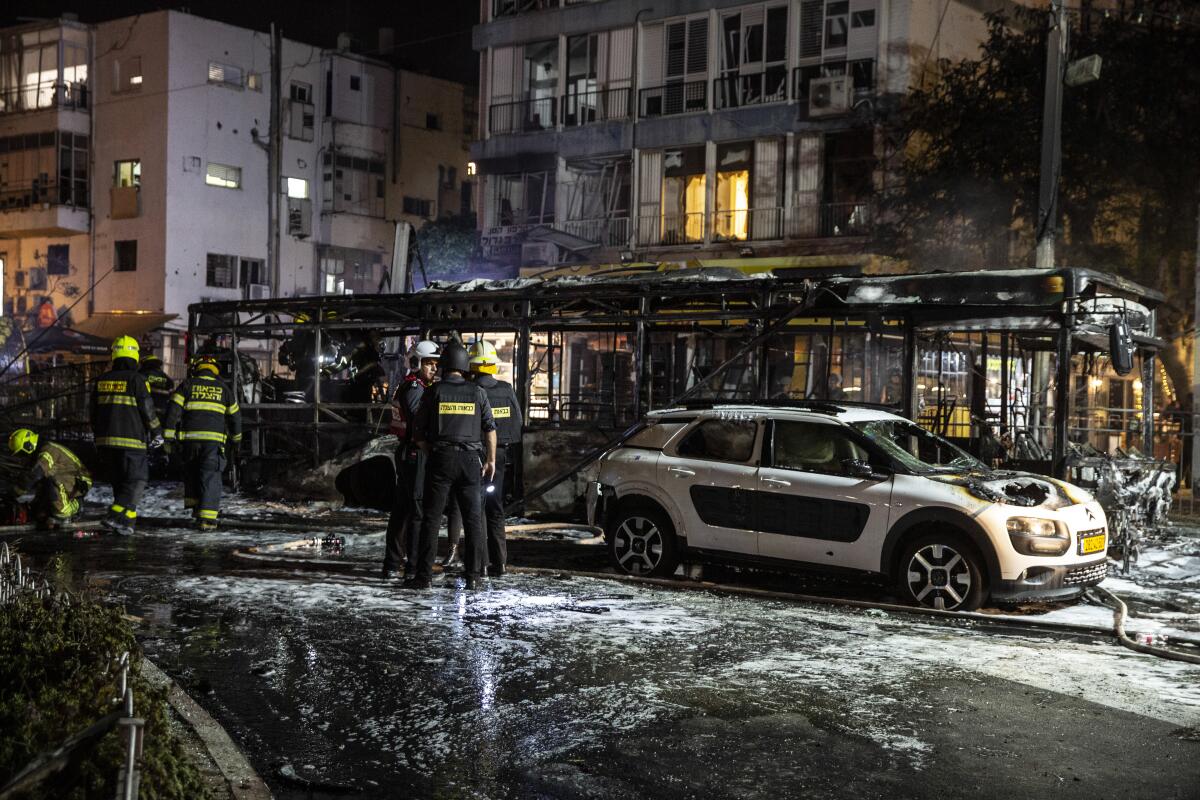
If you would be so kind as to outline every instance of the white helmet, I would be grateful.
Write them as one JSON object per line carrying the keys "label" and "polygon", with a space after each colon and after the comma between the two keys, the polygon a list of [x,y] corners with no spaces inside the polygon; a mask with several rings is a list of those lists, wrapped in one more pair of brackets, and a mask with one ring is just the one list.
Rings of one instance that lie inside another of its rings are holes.
{"label": "white helmet", "polygon": [[415,370],[420,367],[421,361],[428,359],[440,359],[439,347],[437,343],[429,340],[423,340],[416,343],[409,352],[409,368]]}

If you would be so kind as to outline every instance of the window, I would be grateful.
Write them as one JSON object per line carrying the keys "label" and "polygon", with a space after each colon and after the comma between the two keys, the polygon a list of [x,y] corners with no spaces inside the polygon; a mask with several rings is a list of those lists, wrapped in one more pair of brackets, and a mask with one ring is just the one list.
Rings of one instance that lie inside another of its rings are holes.
{"label": "window", "polygon": [[143,80],[140,56],[129,56],[124,58],[118,58],[113,60],[113,92],[118,93],[136,91],[140,91]]}
{"label": "window", "polygon": [[384,179],[385,167],[382,155],[357,156],[344,152],[331,153],[326,152],[323,157],[323,205],[327,211],[356,213],[377,217],[384,217]]}
{"label": "window", "polygon": [[849,5],[848,0],[842,0],[838,2],[830,2],[826,8],[825,31],[825,39],[824,46],[826,50],[831,49],[846,48],[848,36],[848,19]]}
{"label": "window", "polygon": [[70,272],[69,244],[56,244],[47,246],[47,273],[50,275],[68,275]]}
{"label": "window", "polygon": [[725,240],[746,240],[748,233],[748,214],[753,166],[753,142],[717,145],[717,162],[716,211],[713,234],[714,238]]}
{"label": "window", "polygon": [[350,294],[379,292],[384,272],[383,254],[366,250],[323,245],[319,250],[319,261],[322,275],[321,286],[323,294]]}
{"label": "window", "polygon": [[136,271],[137,267],[137,240],[114,241],[114,271],[121,272]]}
{"label": "window", "polygon": [[241,168],[208,162],[205,183],[211,186],[232,189],[241,189]]}
{"label": "window", "polygon": [[252,72],[246,75],[246,88],[256,91],[262,91],[262,73]]}
{"label": "window", "polygon": [[425,125],[428,130],[441,130],[441,124],[440,115],[433,113],[427,113]]}
{"label": "window", "polygon": [[869,453],[837,425],[805,422],[777,420],[773,422],[772,447],[772,465],[777,468],[834,474],[847,474],[843,461],[848,460],[869,461]]}
{"label": "window", "polygon": [[477,168],[476,163],[472,161],[467,163],[467,176],[475,176],[477,173]]}
{"label": "window", "polygon": [[290,83],[289,96],[292,101],[300,103],[312,103],[312,88],[310,84],[303,82],[293,81]]}
{"label": "window", "polygon": [[298,199],[307,199],[309,195],[308,180],[300,178],[287,177],[285,180],[287,197]]}
{"label": "window", "polygon": [[82,207],[88,205],[89,173],[88,136],[63,131],[59,135],[58,201],[62,204]]}
{"label": "window", "polygon": [[718,108],[787,100],[787,5],[770,6],[750,6],[721,17],[720,67],[721,79],[717,85],[715,101]]}
{"label": "window", "polygon": [[243,85],[243,74],[241,68],[216,62],[209,62],[208,69],[208,82],[232,88],[242,89]]}
{"label": "window", "polygon": [[261,259],[241,258],[239,270],[239,286],[246,287],[253,285],[269,285],[270,281],[266,270],[265,261]]}
{"label": "window", "polygon": [[233,255],[226,255],[209,253],[207,256],[206,285],[211,287],[226,288],[236,288],[236,283],[238,263],[238,257]]}
{"label": "window", "polygon": [[495,176],[488,179],[489,203],[489,227],[550,223],[554,221],[555,205],[555,172],[534,172]]}
{"label": "window", "polygon": [[431,201],[408,196],[404,196],[403,201],[403,213],[427,217],[431,215]]}
{"label": "window", "polygon": [[874,9],[854,11],[851,15],[851,29],[857,29],[875,26],[875,15],[876,13]]}
{"label": "window", "polygon": [[351,75],[349,78],[349,86],[352,91],[359,91],[361,88],[361,77],[357,75]]}
{"label": "window", "polygon": [[704,241],[705,230],[706,188],[705,148],[701,146],[662,151],[661,213],[662,243],[669,244]]}
{"label": "window", "polygon": [[140,164],[140,160],[134,159],[115,162],[114,169],[114,186],[119,187],[140,187],[140,179],[141,175]]}
{"label": "window", "polygon": [[709,419],[702,422],[687,434],[679,446],[677,452],[680,457],[698,458],[734,462],[747,462],[753,454],[757,425],[753,419]]}

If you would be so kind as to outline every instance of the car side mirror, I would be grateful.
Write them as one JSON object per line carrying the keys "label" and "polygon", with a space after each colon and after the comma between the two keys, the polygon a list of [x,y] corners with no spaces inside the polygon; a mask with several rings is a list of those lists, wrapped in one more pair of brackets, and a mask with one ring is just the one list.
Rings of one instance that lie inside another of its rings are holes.
{"label": "car side mirror", "polygon": [[846,475],[857,478],[868,479],[876,477],[876,472],[870,464],[861,460],[852,458],[842,459],[843,470]]}

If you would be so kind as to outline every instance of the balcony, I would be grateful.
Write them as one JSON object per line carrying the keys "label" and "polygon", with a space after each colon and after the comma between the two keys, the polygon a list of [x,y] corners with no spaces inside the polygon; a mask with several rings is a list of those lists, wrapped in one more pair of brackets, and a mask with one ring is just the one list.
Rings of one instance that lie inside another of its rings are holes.
{"label": "balcony", "polygon": [[488,122],[489,135],[532,132],[551,129],[557,125],[556,112],[558,104],[556,96],[520,100],[511,102],[493,104],[489,107]]}
{"label": "balcony", "polygon": [[604,218],[563,221],[555,226],[561,230],[572,235],[608,248],[623,248],[629,245],[632,228],[632,220],[628,217],[609,217]]}
{"label": "balcony", "polygon": [[669,83],[661,86],[645,88],[639,91],[639,118],[650,118],[706,111],[708,106],[707,90],[708,86],[707,80]]}
{"label": "balcony", "polygon": [[492,0],[492,19],[555,9],[565,4],[559,0]]}
{"label": "balcony", "polygon": [[55,109],[71,109],[86,110],[89,105],[89,95],[86,83],[54,81],[0,90],[0,114],[6,114]]}
{"label": "balcony", "polygon": [[807,102],[809,95],[809,85],[814,78],[831,77],[848,74],[852,76],[853,89],[855,100],[869,95],[875,90],[875,59],[862,59],[851,61],[833,62],[821,64],[797,67],[793,71],[793,98],[799,101]]}
{"label": "balcony", "polygon": [[72,189],[68,186],[60,187],[51,183],[44,186],[31,184],[20,187],[10,187],[0,191],[0,238],[42,235],[47,236],[67,236],[89,232],[89,212],[87,206],[87,188],[85,183],[81,186],[79,205],[73,205]]}
{"label": "balcony", "polygon": [[713,87],[714,109],[719,110],[772,103],[784,102],[788,101],[787,78],[786,66],[777,66],[760,73],[727,75],[714,80]]}
{"label": "balcony", "polygon": [[638,246],[675,246],[693,244],[816,239],[863,236],[870,234],[873,215],[870,201],[811,204],[794,207],[777,207],[718,211],[710,214],[702,212],[643,216],[638,218],[636,242]]}
{"label": "balcony", "polygon": [[631,91],[627,86],[566,95],[561,98],[562,102],[561,117],[564,127],[580,126],[594,123],[628,119],[631,115]]}

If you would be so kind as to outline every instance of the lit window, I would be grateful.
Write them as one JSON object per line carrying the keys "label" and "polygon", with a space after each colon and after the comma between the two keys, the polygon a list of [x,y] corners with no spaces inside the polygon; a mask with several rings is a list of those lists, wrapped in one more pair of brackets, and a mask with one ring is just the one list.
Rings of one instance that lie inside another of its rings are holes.
{"label": "lit window", "polygon": [[241,169],[237,167],[219,164],[210,162],[207,166],[206,177],[205,181],[208,185],[232,189],[241,189]]}
{"label": "lit window", "polygon": [[141,175],[140,160],[134,160],[115,161],[114,178],[114,186],[119,187],[140,187],[140,179]]}
{"label": "lit window", "polygon": [[286,177],[286,189],[287,197],[297,199],[306,199],[309,197],[308,188],[308,182],[306,179]]}
{"label": "lit window", "polygon": [[143,81],[143,77],[140,75],[134,75],[136,76],[131,76],[129,81],[131,85],[137,86],[141,85]]}
{"label": "lit window", "polygon": [[477,167],[476,168],[476,163],[472,161],[467,163],[467,176],[475,176]]}
{"label": "lit window", "polygon": [[262,91],[262,73],[252,72],[246,75],[246,88],[257,91]]}

